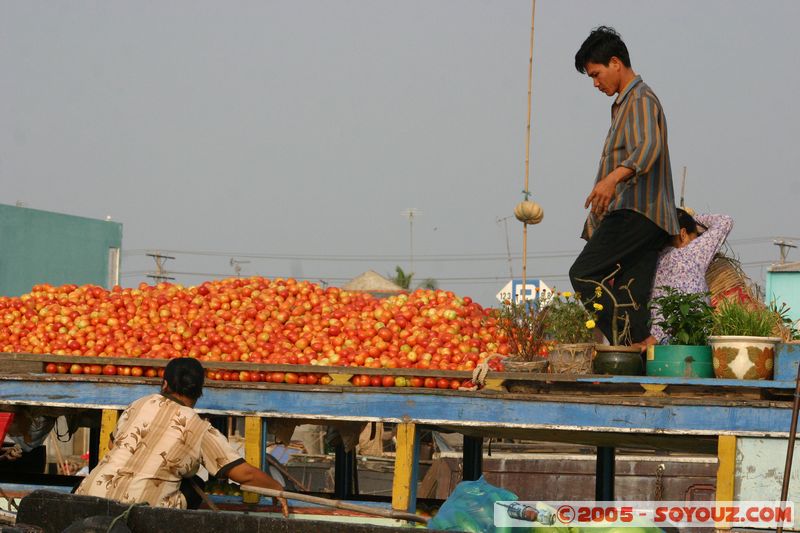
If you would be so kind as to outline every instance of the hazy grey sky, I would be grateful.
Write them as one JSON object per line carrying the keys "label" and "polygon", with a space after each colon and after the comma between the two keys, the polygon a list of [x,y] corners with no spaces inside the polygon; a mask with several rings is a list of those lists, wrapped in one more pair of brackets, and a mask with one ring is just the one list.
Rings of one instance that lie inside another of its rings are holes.
{"label": "hazy grey sky", "polygon": [[[439,278],[443,287],[487,304],[509,278],[504,227],[496,218],[511,215],[523,187],[530,6],[528,0],[344,1],[53,2],[4,0],[0,6],[0,202],[91,217],[111,216],[124,224],[123,285],[136,285],[153,266],[143,250],[212,251],[214,256],[177,253],[167,267],[180,272],[232,275],[231,257],[252,262],[242,265],[242,274],[309,277],[339,284],[367,269],[389,274],[396,264],[409,268],[409,223],[400,213],[411,206],[421,211],[414,224],[415,276]],[[590,80],[574,71],[573,55],[592,27],[611,24],[624,36],[635,69],[661,98],[667,115],[676,195],[683,165],[688,166],[687,204],[701,210],[734,215],[733,247],[756,281],[763,279],[764,264],[778,257],[772,237],[798,236],[800,108],[800,64],[797,1],[537,1],[535,29],[531,191],[546,213],[543,223],[529,230],[529,275],[566,289],[566,273],[582,242],[578,238],[609,118],[610,99],[593,89]],[[515,277],[521,272],[522,225],[511,218],[508,222]],[[197,284],[203,275],[179,275],[179,282]]]}

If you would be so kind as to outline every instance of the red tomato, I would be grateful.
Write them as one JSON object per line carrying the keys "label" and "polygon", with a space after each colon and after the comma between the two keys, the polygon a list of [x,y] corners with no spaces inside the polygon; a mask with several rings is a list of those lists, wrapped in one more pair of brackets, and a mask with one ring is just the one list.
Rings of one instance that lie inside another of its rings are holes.
{"label": "red tomato", "polygon": [[79,364],[72,364],[69,369],[69,373],[72,374],[82,374],[83,372],[83,367]]}
{"label": "red tomato", "polygon": [[437,388],[443,389],[447,389],[450,388],[451,384],[450,380],[446,378],[439,378],[436,383]]}
{"label": "red tomato", "polygon": [[118,374],[117,373],[117,369],[116,365],[108,364],[103,366],[102,373],[105,375],[109,375],[109,376]]}
{"label": "red tomato", "polygon": [[54,363],[48,363],[45,367],[44,369],[46,373],[56,373],[57,371],[57,365]]}
{"label": "red tomato", "polygon": [[424,379],[424,387],[429,388],[436,388],[437,386],[437,382],[436,378],[430,377],[428,377]]}
{"label": "red tomato", "polygon": [[[382,300],[291,279],[231,278],[205,282],[196,287],[183,287],[169,283],[141,284],[135,288],[65,285],[58,287],[39,283],[24,297],[0,297],[0,351],[66,355],[171,359],[183,356],[196,358],[211,366],[215,361],[237,361],[328,366],[351,366],[371,368],[471,369],[494,353],[509,354],[508,337],[498,329],[497,312],[447,291],[417,290],[407,294]],[[55,364],[49,372],[69,373],[72,366]],[[208,372],[209,380],[226,378],[225,372]],[[262,381],[261,375],[248,370],[250,381]],[[330,377],[317,376],[317,383],[330,384]],[[86,373],[97,372],[89,363],[81,369]],[[131,375],[118,368],[117,375]],[[238,377],[241,370],[226,375]],[[159,368],[156,375],[163,376],[163,368]]]}
{"label": "red tomato", "polygon": [[395,378],[392,376],[383,376],[381,380],[381,385],[384,387],[391,387],[395,386]]}

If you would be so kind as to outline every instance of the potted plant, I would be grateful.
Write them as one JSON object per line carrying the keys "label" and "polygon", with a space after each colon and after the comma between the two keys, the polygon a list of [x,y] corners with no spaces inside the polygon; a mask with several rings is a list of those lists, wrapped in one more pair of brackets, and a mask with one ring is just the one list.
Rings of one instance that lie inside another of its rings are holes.
{"label": "potted plant", "polygon": [[781,339],[773,334],[781,325],[781,318],[775,311],[754,302],[743,302],[732,299],[721,302],[715,311],[709,340],[712,347],[713,364],[716,377],[731,379],[771,379],[774,365],[775,346]]}
{"label": "potted plant", "polygon": [[539,372],[544,371],[548,364],[547,359],[543,357],[544,337],[548,308],[544,305],[541,296],[534,299],[521,302],[506,301],[500,310],[498,322],[498,326],[508,339],[511,355],[503,360],[504,370]]}
{"label": "potted plant", "polygon": [[[596,353],[593,363],[594,372],[600,374],[629,375],[642,375],[644,370],[640,348],[630,346],[630,324],[626,309],[631,308],[638,309],[639,305],[632,296],[630,289],[630,283],[618,287],[613,290],[610,285],[611,281],[622,267],[618,264],[615,270],[599,282],[592,280],[582,279],[578,280],[595,286],[595,294],[583,303],[588,307],[605,295],[611,304],[609,309],[600,308],[598,312],[610,313],[612,334],[609,345],[595,344]],[[617,294],[627,295],[627,299],[620,301]]]}
{"label": "potted plant", "polygon": [[646,369],[647,375],[657,376],[714,378],[711,348],[708,344],[708,336],[713,323],[713,309],[707,301],[708,293],[686,293],[671,287],[659,287],[660,294],[651,301],[651,308],[656,310],[658,318],[653,323],[658,326],[668,335],[669,344],[655,345],[648,350]]}
{"label": "potted plant", "polygon": [[[547,312],[545,332],[548,339],[553,343],[549,350],[548,356],[550,371],[556,373],[591,374],[594,351],[593,332],[595,316],[587,310],[577,295],[570,292],[564,292],[555,294],[547,304]],[[602,306],[597,303],[593,303],[595,311],[602,310]]]}

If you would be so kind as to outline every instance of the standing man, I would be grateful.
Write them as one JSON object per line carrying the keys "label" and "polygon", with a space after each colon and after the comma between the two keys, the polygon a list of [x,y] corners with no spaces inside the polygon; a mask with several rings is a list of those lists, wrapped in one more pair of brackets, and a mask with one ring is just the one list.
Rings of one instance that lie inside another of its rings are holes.
{"label": "standing man", "polygon": [[[613,289],[619,303],[628,303],[631,295],[638,306],[620,310],[629,316],[631,343],[640,343],[649,337],[649,320],[648,301],[659,253],[669,236],[679,234],[667,140],[666,119],[657,96],[632,69],[627,48],[618,33],[612,28],[601,26],[591,32],[575,56],[575,68],[593,79],[594,87],[609,96],[616,96],[611,109],[611,125],[606,138],[594,187],[585,202],[585,207],[591,207],[581,236],[588,242],[570,269],[570,278],[574,289],[586,298],[595,293],[595,286],[582,280],[600,281],[620,267],[613,279]],[[611,331],[612,302],[604,293],[599,301],[605,311],[600,312],[597,323],[606,338],[613,342]],[[627,285],[630,296],[624,289]]]}

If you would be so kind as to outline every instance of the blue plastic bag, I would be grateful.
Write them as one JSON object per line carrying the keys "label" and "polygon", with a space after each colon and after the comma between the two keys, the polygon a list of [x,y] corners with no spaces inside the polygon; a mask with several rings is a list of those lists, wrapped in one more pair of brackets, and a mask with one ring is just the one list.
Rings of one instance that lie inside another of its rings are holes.
{"label": "blue plastic bag", "polygon": [[493,533],[506,530],[494,527],[494,502],[499,501],[517,501],[518,497],[512,492],[489,484],[482,477],[475,481],[464,481],[460,483],[439,510],[435,517],[428,524],[428,528],[449,531],[461,531],[473,533]]}

